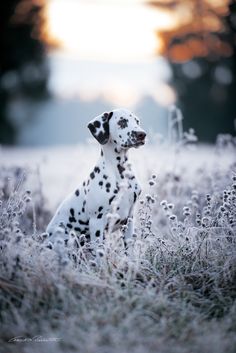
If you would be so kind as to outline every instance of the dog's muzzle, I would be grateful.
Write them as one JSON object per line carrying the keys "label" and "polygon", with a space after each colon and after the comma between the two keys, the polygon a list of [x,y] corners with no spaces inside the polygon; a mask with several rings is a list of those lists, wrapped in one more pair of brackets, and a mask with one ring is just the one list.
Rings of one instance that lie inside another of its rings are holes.
{"label": "dog's muzzle", "polygon": [[146,133],[143,131],[132,131],[132,141],[134,145],[135,146],[144,145],[145,143]]}

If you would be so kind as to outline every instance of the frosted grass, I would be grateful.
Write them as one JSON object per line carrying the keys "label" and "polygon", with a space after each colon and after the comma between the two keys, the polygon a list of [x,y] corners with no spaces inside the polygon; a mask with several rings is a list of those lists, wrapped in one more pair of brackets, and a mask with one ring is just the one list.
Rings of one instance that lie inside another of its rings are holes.
{"label": "frosted grass", "polygon": [[[47,350],[51,352],[97,352],[121,353],[129,351],[137,353],[150,352],[235,352],[236,342],[236,249],[235,245],[236,215],[236,179],[235,138],[227,136],[220,136],[215,147],[199,146],[188,146],[195,142],[193,130],[187,135],[178,128],[181,139],[174,143],[150,145],[131,153],[137,173],[144,189],[136,209],[136,227],[134,236],[129,243],[128,254],[124,250],[119,233],[107,234],[105,244],[99,249],[100,263],[96,264],[88,247],[82,248],[77,245],[75,234],[71,233],[68,248],[64,248],[59,232],[57,241],[51,248],[47,246],[47,235],[43,232],[57,203],[87,175],[98,154],[97,146],[92,144],[88,147],[78,146],[73,148],[28,152],[4,150],[0,171],[0,243],[0,293],[1,349],[5,352],[41,352]],[[30,338],[37,336],[59,338],[53,342],[7,342],[15,336]]]}

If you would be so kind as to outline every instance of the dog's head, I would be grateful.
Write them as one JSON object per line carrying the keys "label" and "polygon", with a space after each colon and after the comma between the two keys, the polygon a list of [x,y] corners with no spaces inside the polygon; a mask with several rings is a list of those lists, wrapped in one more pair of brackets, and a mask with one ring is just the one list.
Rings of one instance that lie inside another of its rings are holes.
{"label": "dog's head", "polygon": [[145,131],[140,127],[140,122],[137,116],[136,116],[131,112],[126,109],[118,109],[112,111],[109,113],[104,113],[89,122],[88,127],[92,134],[98,141],[100,144],[104,145],[109,142],[113,144],[119,149],[127,149],[133,147],[137,148],[145,143],[145,139],[146,135]]}

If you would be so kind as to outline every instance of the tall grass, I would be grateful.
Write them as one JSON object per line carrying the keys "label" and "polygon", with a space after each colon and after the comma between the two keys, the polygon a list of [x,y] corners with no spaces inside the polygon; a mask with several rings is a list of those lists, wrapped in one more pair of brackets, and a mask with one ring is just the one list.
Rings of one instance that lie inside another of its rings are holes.
{"label": "tall grass", "polygon": [[[156,151],[154,146],[148,167],[145,165],[146,185],[136,210],[136,227],[134,236],[130,241],[127,255],[123,247],[119,233],[108,234],[103,246],[99,249],[100,261],[98,266],[86,247],[75,246],[76,236],[71,232],[68,248],[64,247],[59,234],[56,242],[48,247],[47,235],[44,230],[50,216],[42,191],[40,177],[32,190],[28,190],[27,172],[17,167],[0,169],[1,204],[0,209],[0,295],[1,349],[5,352],[40,352],[49,350],[53,352],[147,352],[235,352],[236,344],[236,243],[236,158],[230,163],[219,164],[230,151],[235,149],[234,138],[221,136],[216,145],[217,156],[209,169],[204,165],[194,168],[185,157],[188,142],[195,140],[193,131],[190,131],[190,138],[179,129],[181,136],[177,148],[169,146],[168,152],[176,155],[176,164],[167,170],[155,170]],[[17,342],[8,342],[15,336],[22,336]],[[177,162],[182,158],[182,163]]]}

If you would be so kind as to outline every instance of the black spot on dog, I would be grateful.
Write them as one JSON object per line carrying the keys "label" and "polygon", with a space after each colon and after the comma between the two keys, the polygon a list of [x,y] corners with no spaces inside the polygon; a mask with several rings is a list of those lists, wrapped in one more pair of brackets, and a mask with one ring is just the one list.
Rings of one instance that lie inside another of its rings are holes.
{"label": "black spot on dog", "polygon": [[100,206],[98,209],[99,213],[100,212],[103,210],[103,206]]}
{"label": "black spot on dog", "polygon": [[105,121],[109,121],[113,115],[113,112],[107,113],[108,112],[104,113],[102,118],[104,122]]}
{"label": "black spot on dog", "polygon": [[73,217],[69,217],[69,222],[73,223],[77,222],[76,221],[75,217],[71,216]]}
{"label": "black spot on dog", "polygon": [[75,191],[75,195],[78,197],[80,193],[78,189]]}
{"label": "black spot on dog", "polygon": [[95,129],[96,128],[100,128],[101,124],[100,121],[95,121],[94,124]]}
{"label": "black spot on dog", "polygon": [[137,195],[134,191],[134,202],[135,204],[137,197]]}
{"label": "black spot on dog", "polygon": [[90,182],[90,181],[88,178],[87,185],[88,186]]}
{"label": "black spot on dog", "polygon": [[86,200],[84,200],[83,203],[82,211],[84,214],[85,210]]}
{"label": "black spot on dog", "polygon": [[95,128],[94,124],[90,123],[89,122],[88,127],[92,134],[95,134],[96,132],[96,126]]}
{"label": "black spot on dog", "polygon": [[118,193],[118,189],[114,189],[113,193],[114,191],[114,194],[116,194]]}
{"label": "black spot on dog", "polygon": [[112,141],[116,144],[117,144],[117,141],[115,140]]}
{"label": "black spot on dog", "polygon": [[94,169],[95,174],[96,173],[100,173],[100,168],[96,166]]}
{"label": "black spot on dog", "polygon": [[105,180],[108,179],[108,176],[104,174],[103,177]]}
{"label": "black spot on dog", "polygon": [[88,127],[93,136],[96,138],[99,143],[103,145],[104,144],[108,142],[109,138],[109,119],[110,115],[107,113],[105,113],[102,118],[103,121],[102,125],[102,129],[98,134],[97,132],[97,128],[101,126],[101,124],[100,122],[96,120],[95,122],[91,123],[88,124]]}
{"label": "black spot on dog", "polygon": [[97,236],[95,237],[100,237],[100,230],[97,230],[95,234]]}
{"label": "black spot on dog", "polygon": [[90,172],[90,176],[92,180],[93,179],[95,178],[95,175],[93,171],[91,174]]}
{"label": "black spot on dog", "polygon": [[74,209],[72,208],[71,207],[70,212],[71,216],[75,217],[74,216]]}
{"label": "black spot on dog", "polygon": [[87,241],[90,241],[91,239],[90,234],[86,234],[85,236]]}
{"label": "black spot on dog", "polygon": [[74,230],[78,232],[81,232],[81,228],[77,227],[74,227]]}
{"label": "black spot on dog", "polygon": [[106,188],[110,188],[111,186],[112,185],[108,182],[107,184],[106,182]]}
{"label": "black spot on dog", "polygon": [[97,219],[101,219],[103,215],[102,213],[99,213],[97,217]]}
{"label": "black spot on dog", "polygon": [[120,175],[122,175],[122,174],[125,170],[125,169],[122,165],[118,164],[117,167],[119,171]]}
{"label": "black spot on dog", "polygon": [[100,236],[100,230],[97,230],[95,234],[97,238],[98,237]]}
{"label": "black spot on dog", "polygon": [[103,185],[103,181],[100,181],[99,184],[101,187]]}
{"label": "black spot on dog", "polygon": [[103,156],[104,152],[103,154],[103,150],[101,150],[101,156]]}
{"label": "black spot on dog", "polygon": [[126,119],[122,117],[121,116],[118,122],[119,127],[122,129],[124,129],[124,128],[128,127],[128,119]]}
{"label": "black spot on dog", "polygon": [[78,220],[79,224],[84,225],[88,225],[89,224],[89,220],[85,221],[79,220],[79,222]]}
{"label": "black spot on dog", "polygon": [[83,185],[84,187],[86,184],[84,180]]}
{"label": "black spot on dog", "polygon": [[121,159],[121,157],[119,155],[116,159],[118,160],[116,161],[120,161]]}
{"label": "black spot on dog", "polygon": [[80,245],[83,247],[85,245],[85,241],[84,240],[80,240]]}
{"label": "black spot on dog", "polygon": [[104,113],[102,117],[103,122],[104,121],[107,121],[108,119],[109,114],[108,113]]}
{"label": "black spot on dog", "polygon": [[118,149],[116,147],[114,150],[115,153],[119,153]]}
{"label": "black spot on dog", "polygon": [[105,141],[106,141],[106,142],[102,144],[105,144],[107,142],[109,138],[109,124],[108,122],[104,122],[103,125],[104,132],[99,134],[102,134],[102,140]]}
{"label": "black spot on dog", "polygon": [[67,227],[71,229],[72,229],[72,225],[69,223],[67,223]]}
{"label": "black spot on dog", "polygon": [[115,195],[113,195],[109,200],[109,206],[111,204],[115,197]]}

